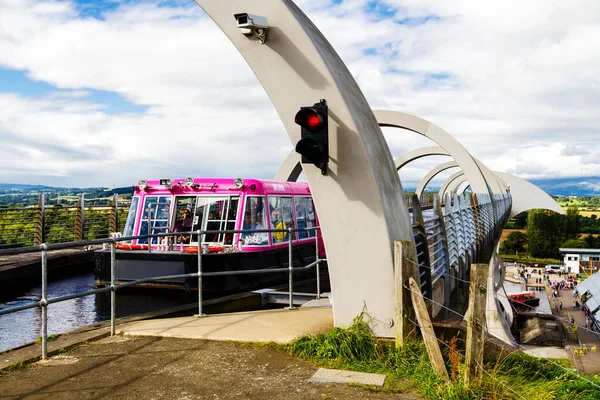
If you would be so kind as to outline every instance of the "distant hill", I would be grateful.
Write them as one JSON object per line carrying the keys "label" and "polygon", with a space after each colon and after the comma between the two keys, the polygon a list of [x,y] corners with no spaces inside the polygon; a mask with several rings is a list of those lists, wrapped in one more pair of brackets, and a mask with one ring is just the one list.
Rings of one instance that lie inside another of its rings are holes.
{"label": "distant hill", "polygon": [[551,195],[561,196],[596,196],[600,195],[600,177],[578,177],[576,178],[541,179],[539,180],[531,180],[529,181]]}
{"label": "distant hill", "polygon": [[[549,194],[556,196],[600,196],[600,177],[578,177],[574,178],[565,178],[547,179],[527,180]],[[408,192],[417,190],[412,186],[416,186],[412,182],[408,182],[404,190]],[[439,190],[439,187],[430,186],[428,189],[435,192]]]}
{"label": "distant hill", "polygon": [[75,188],[53,187],[41,185],[12,184],[0,183],[0,206],[27,206],[37,204],[40,193],[46,193],[46,203],[48,204],[58,197],[76,196],[85,192],[86,199],[99,198],[106,198],[111,196],[115,193],[127,196],[133,194],[133,186],[111,189],[103,187],[79,188]]}

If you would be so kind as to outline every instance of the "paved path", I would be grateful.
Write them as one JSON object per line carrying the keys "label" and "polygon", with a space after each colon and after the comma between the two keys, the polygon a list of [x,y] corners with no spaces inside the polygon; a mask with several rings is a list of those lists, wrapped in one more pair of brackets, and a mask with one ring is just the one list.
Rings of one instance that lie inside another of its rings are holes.
{"label": "paved path", "polygon": [[227,341],[258,342],[269,342],[286,343],[303,334],[328,333],[333,327],[333,317],[331,307],[324,307],[308,308],[302,307],[294,310],[280,309],[252,311],[212,315],[203,318],[191,317],[167,318],[144,320],[122,325],[117,329],[117,333],[128,335],[136,335],[203,339]]}
{"label": "paved path", "polygon": [[308,381],[318,369],[311,364],[274,350],[223,342],[173,338],[122,336],[118,335],[80,346],[68,352],[0,377],[0,399],[195,399],[370,399],[419,399],[412,393],[391,394],[383,392],[374,392],[365,388],[339,383],[316,383]]}

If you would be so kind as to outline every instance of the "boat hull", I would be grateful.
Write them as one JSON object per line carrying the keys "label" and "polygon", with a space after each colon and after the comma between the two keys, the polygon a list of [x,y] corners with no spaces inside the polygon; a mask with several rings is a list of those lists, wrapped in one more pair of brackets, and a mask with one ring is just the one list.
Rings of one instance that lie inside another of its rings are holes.
{"label": "boat hull", "polygon": [[533,298],[535,299],[519,300],[515,300],[509,299],[510,303],[516,307],[519,306],[538,306],[540,302],[540,298]]}
{"label": "boat hull", "polygon": [[[173,251],[166,252],[141,250],[116,250],[115,255],[115,278],[118,283],[153,277],[194,273],[198,271],[198,255]],[[202,254],[202,273],[259,270],[264,271],[277,268],[288,268],[289,251],[287,247],[256,252],[246,252]],[[239,274],[220,276],[207,276],[202,279],[203,291],[230,294],[284,284],[288,281],[290,275],[286,272]],[[95,280],[98,287],[110,285],[110,250],[100,250],[95,253]],[[194,290],[198,288],[198,278],[192,277],[156,281],[135,285],[141,287],[170,288],[175,289]],[[293,268],[302,267],[315,261],[315,243],[307,243],[293,246]],[[316,272],[312,269],[294,272],[294,279],[314,277]]]}

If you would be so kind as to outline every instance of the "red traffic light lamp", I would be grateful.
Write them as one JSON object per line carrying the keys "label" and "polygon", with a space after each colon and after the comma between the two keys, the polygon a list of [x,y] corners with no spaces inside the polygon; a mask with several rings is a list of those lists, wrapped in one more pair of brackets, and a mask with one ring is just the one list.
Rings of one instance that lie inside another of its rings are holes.
{"label": "red traffic light lamp", "polygon": [[328,147],[328,108],[324,99],[312,106],[302,107],[295,117],[295,123],[301,126],[301,139],[296,145],[295,151],[302,155],[302,163],[312,163],[320,169],[324,176],[327,172],[327,165],[329,160]]}

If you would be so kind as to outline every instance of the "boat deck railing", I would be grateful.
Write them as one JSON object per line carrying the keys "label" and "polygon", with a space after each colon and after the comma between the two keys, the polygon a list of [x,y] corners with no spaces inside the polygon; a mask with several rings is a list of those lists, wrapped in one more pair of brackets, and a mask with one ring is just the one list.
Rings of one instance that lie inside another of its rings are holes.
{"label": "boat deck railing", "polygon": [[[320,226],[307,228],[268,229],[252,230],[215,230],[207,231],[197,230],[189,233],[200,235],[206,234],[255,233],[288,233],[288,245],[289,251],[287,268],[281,268],[229,271],[203,272],[202,265],[202,258],[203,252],[199,246],[197,256],[198,272],[184,274],[160,276],[140,279],[117,284],[115,274],[116,245],[120,242],[136,239],[169,237],[181,235],[181,232],[122,237],[116,237],[76,242],[52,244],[8,249],[0,249],[0,256],[41,252],[41,298],[39,302],[0,310],[0,316],[33,308],[41,308],[41,321],[42,359],[47,359],[48,323],[47,309],[48,305],[73,299],[107,292],[111,292],[111,336],[115,334],[116,306],[116,294],[117,290],[145,282],[172,279],[198,278],[198,312],[197,317],[204,317],[203,308],[202,279],[206,277],[242,274],[263,274],[288,272],[289,309],[294,309],[293,302],[293,272],[315,268],[317,288],[316,298],[320,299],[320,263],[327,260],[319,257],[319,237],[318,233]],[[95,245],[109,245],[111,254],[110,259],[110,270],[111,282],[109,286],[52,298],[48,298],[47,288],[48,278],[48,268],[47,263],[49,251],[62,250]],[[314,231],[315,251],[315,261],[304,266],[294,267],[293,262],[294,233]]]}

